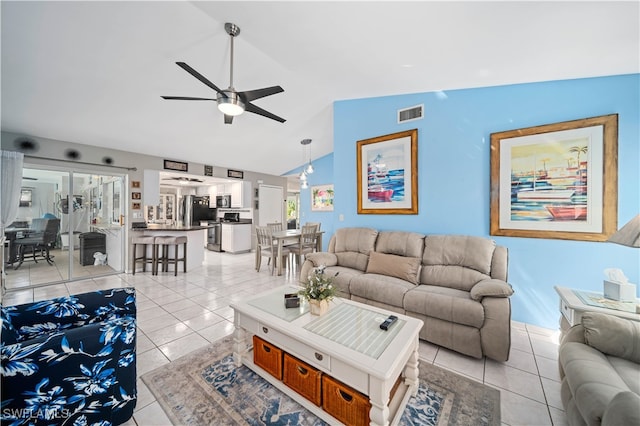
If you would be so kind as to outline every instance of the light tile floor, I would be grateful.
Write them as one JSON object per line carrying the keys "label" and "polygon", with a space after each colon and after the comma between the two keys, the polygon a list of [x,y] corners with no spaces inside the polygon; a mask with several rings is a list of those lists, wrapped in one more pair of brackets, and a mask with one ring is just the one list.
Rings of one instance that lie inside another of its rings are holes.
{"label": "light tile floor", "polygon": [[[153,276],[149,273],[125,274],[91,279],[29,290],[13,291],[6,294],[3,301],[5,305],[24,303],[76,293],[116,287],[134,286],[137,290],[138,327],[137,348],[137,367],[139,376],[232,333],[233,312],[229,304],[253,295],[259,291],[297,281],[296,268],[291,268],[282,276],[273,276],[264,263],[259,273],[254,270],[254,254],[235,254],[206,252],[204,265],[186,274],[180,273],[175,278],[171,272]],[[435,364],[499,389],[501,393],[501,417],[504,425],[565,425],[566,421],[560,398],[560,380],[557,366],[558,332],[522,323],[512,322],[512,348],[509,362],[501,363],[488,359],[474,359],[422,341],[420,351],[421,361]],[[138,400],[134,415],[127,425],[171,425],[170,421],[144,383],[138,378]]]}

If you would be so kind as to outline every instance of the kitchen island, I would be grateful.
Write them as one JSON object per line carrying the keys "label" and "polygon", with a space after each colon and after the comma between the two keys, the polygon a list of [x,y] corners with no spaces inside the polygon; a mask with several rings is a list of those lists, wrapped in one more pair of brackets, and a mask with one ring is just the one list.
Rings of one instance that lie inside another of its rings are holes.
{"label": "kitchen island", "polygon": [[156,224],[148,224],[146,228],[131,228],[131,231],[147,236],[185,236],[188,238],[187,247],[187,272],[201,266],[204,260],[204,248],[205,244],[204,235],[202,231],[214,225],[196,225],[187,227],[183,226],[176,226]]}

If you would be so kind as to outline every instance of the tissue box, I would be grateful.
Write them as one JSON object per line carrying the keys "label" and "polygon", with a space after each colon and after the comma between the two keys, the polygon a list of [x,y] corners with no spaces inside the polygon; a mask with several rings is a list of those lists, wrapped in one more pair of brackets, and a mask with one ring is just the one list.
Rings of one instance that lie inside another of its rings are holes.
{"label": "tissue box", "polygon": [[615,282],[606,280],[604,280],[604,297],[608,299],[619,301],[636,301],[636,285],[632,284]]}

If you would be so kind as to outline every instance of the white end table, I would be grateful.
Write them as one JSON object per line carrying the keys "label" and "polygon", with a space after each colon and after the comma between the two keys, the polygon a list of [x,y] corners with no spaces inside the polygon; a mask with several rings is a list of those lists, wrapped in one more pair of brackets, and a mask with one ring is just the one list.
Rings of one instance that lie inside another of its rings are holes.
{"label": "white end table", "polygon": [[[582,315],[585,312],[598,312],[607,314],[640,322],[640,314],[621,310],[597,306],[593,306],[586,303],[576,294],[576,291],[601,296],[603,300],[607,300],[610,304],[616,302],[605,299],[603,294],[599,292],[576,290],[564,287],[554,286],[554,288],[560,297],[560,311],[562,315],[560,319],[560,326],[562,331],[565,331],[573,325],[581,323]],[[636,299],[636,306],[640,303],[640,299]]]}

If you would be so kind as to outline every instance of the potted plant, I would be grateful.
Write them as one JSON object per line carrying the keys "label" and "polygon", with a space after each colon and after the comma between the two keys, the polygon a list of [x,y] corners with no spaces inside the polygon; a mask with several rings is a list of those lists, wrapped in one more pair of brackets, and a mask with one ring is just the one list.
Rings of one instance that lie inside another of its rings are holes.
{"label": "potted plant", "polygon": [[327,311],[329,301],[335,296],[336,290],[335,286],[333,284],[333,278],[339,274],[337,273],[332,276],[326,276],[325,271],[326,265],[321,265],[315,268],[314,268],[302,290],[298,292],[300,296],[308,300],[310,305],[310,311],[312,315],[321,315]]}

